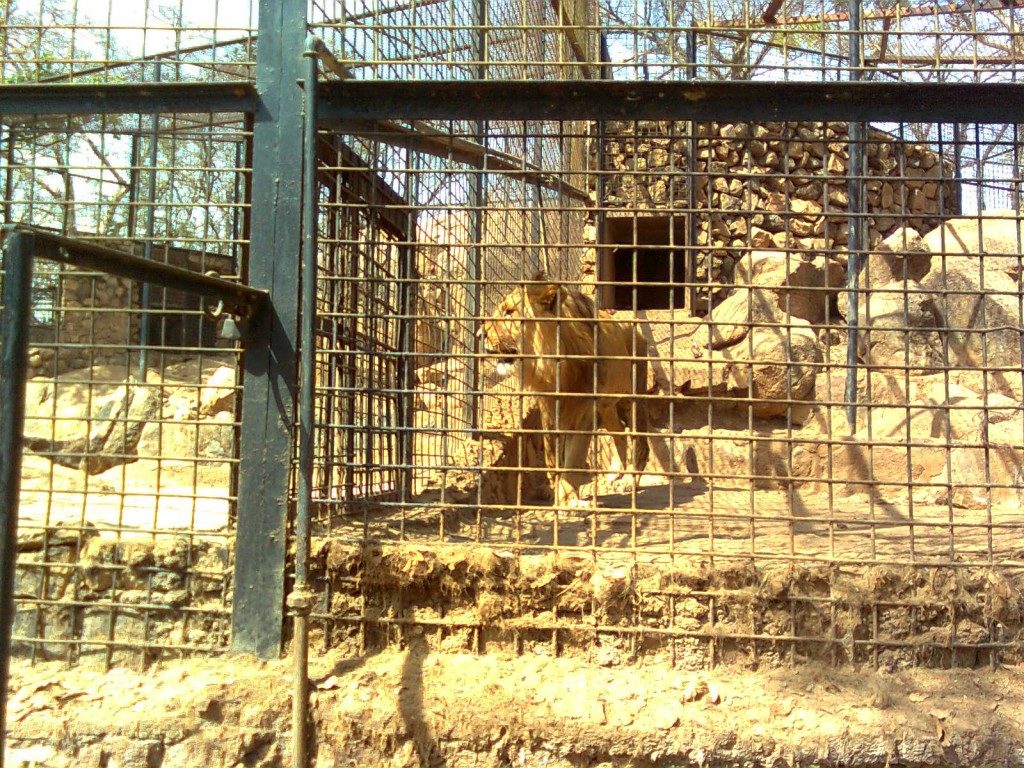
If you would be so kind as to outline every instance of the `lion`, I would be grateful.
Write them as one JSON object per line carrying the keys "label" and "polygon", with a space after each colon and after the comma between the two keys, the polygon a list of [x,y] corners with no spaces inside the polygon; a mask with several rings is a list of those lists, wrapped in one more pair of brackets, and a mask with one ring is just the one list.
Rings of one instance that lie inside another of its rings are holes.
{"label": "lion", "polygon": [[[497,373],[503,378],[515,371],[518,364],[523,390],[534,394],[540,412],[546,465],[551,478],[556,506],[581,507],[580,488],[586,478],[587,459],[595,429],[602,428],[612,435],[616,450],[609,479],[618,481],[626,467],[631,465],[630,481],[634,486],[649,457],[647,404],[635,395],[645,389],[647,380],[647,343],[630,323],[613,320],[611,313],[596,310],[593,300],[577,290],[550,281],[540,273],[529,282],[513,289],[500,301],[494,315],[483,323],[481,330],[485,354],[498,358]],[[629,442],[634,446],[633,462],[629,462]],[[634,432],[631,442],[626,436],[627,430]]]}

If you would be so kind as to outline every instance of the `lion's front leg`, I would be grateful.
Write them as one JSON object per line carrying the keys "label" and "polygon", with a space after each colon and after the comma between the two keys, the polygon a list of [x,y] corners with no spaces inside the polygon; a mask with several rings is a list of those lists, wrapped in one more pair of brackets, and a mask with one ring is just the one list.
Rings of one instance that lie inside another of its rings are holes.
{"label": "lion's front leg", "polygon": [[557,500],[559,491],[559,471],[561,451],[559,434],[549,427],[544,427],[543,441],[545,466],[547,469],[547,476],[549,485],[553,493],[553,498]]}
{"label": "lion's front leg", "polygon": [[548,398],[538,398],[538,405],[540,412],[540,417],[544,458],[544,464],[547,470],[547,477],[549,486],[552,491],[552,498],[557,502],[559,495],[559,468],[561,464],[562,450],[560,436],[556,427],[553,403]]}
{"label": "lion's front leg", "polygon": [[592,426],[587,419],[576,419],[568,432],[562,433],[562,462],[556,504],[570,508],[588,506],[580,496],[580,488],[588,479],[586,470],[592,438],[591,430]]}

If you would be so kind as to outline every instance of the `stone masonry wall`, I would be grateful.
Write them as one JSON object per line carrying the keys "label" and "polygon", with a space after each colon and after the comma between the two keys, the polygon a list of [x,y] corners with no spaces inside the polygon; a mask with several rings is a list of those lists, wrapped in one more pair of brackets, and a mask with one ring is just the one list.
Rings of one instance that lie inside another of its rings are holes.
{"label": "stone masonry wall", "polygon": [[34,335],[29,360],[31,375],[54,375],[95,364],[128,364],[128,347],[138,343],[138,313],[126,311],[138,304],[138,287],[131,280],[104,275],[83,275],[71,267],[60,274],[55,311],[54,327]]}
{"label": "stone masonry wall", "polygon": [[[36,658],[94,660],[102,662],[111,637],[118,643],[111,651],[114,663],[132,663],[142,653],[147,659],[175,653],[174,646],[201,651],[226,647],[229,637],[231,541],[190,541],[185,536],[147,540],[111,540],[98,536],[89,527],[80,535],[52,531],[44,538],[39,530],[20,537],[14,590],[19,599],[14,618],[14,654],[23,656],[32,653],[31,643],[19,638],[39,638],[35,648]],[[74,652],[66,640],[80,636],[84,645]]]}
{"label": "stone masonry wall", "polygon": [[[717,282],[731,282],[735,262],[749,249],[774,248],[808,251],[844,250],[848,237],[848,179],[849,148],[846,123],[714,123],[696,124],[696,237],[692,241],[707,248],[699,251],[696,279]],[[870,213],[870,246],[904,225],[923,233],[960,210],[953,165],[922,144],[903,142],[881,131],[870,131],[865,150],[868,173],[866,188],[868,209]],[[603,205],[613,217],[617,208],[625,212],[685,211],[688,206],[689,141],[685,123],[613,121],[606,124],[603,147],[606,176]],[[584,257],[583,275],[595,274],[596,250]],[[592,155],[600,149],[595,141],[591,146]],[[587,231],[592,238],[596,233],[592,226]]]}

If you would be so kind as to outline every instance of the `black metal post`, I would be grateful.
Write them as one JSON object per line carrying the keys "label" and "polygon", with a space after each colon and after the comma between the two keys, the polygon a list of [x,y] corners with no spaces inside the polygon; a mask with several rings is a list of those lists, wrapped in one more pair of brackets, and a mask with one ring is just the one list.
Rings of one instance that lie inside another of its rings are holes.
{"label": "black metal post", "polygon": [[250,285],[270,291],[273,309],[265,321],[253,328],[244,358],[238,504],[232,625],[232,648],[270,658],[280,654],[283,632],[285,591],[286,526],[296,398],[301,220],[301,184],[303,157],[302,91],[297,83],[302,79],[306,31],[306,0],[260,0],[259,41],[256,77],[259,99],[255,111],[253,145],[252,210],[261,212],[252,219],[248,278]]}
{"label": "black metal post", "polygon": [[[151,117],[150,137],[149,170],[147,197],[146,236],[143,246],[143,257],[152,262],[153,252],[153,239],[155,235],[155,218],[158,156],[159,122],[159,114],[154,113]],[[151,286],[147,283],[143,283],[140,292],[140,317],[139,332],[140,350],[138,364],[138,379],[145,383],[148,363],[148,346],[151,342],[150,333],[152,294]],[[154,80],[159,83],[161,79],[161,64],[157,60],[154,64]]]}
{"label": "black metal post", "polygon": [[[698,303],[698,287],[696,283],[697,267],[697,226],[698,140],[696,136],[697,123],[689,120],[688,124],[687,161],[687,196],[685,270],[685,279],[691,283],[685,294],[688,308],[691,315],[695,313]],[[686,78],[690,80],[696,79],[697,43],[697,34],[691,18],[691,27],[686,34],[686,55],[687,59]]]}
{"label": "black metal post", "polygon": [[11,640],[14,618],[14,586],[16,567],[17,532],[23,437],[24,405],[28,366],[28,338],[31,309],[31,287],[34,247],[34,238],[30,233],[16,232],[7,237],[4,259],[2,342],[0,353],[0,529],[0,562],[2,569],[0,576],[0,768],[3,763]]}
{"label": "black metal post", "polygon": [[[866,244],[863,236],[865,223],[864,214],[866,207],[864,197],[864,153],[865,123],[854,121],[849,124],[848,132],[849,144],[849,218],[847,252],[847,287],[849,308],[847,313],[848,341],[847,347],[845,399],[847,406],[847,418],[851,432],[856,432],[857,366],[859,319],[858,285],[860,268],[860,253]],[[861,0],[851,0],[849,21],[850,35],[850,80],[860,81],[862,73],[862,52],[860,32]]]}

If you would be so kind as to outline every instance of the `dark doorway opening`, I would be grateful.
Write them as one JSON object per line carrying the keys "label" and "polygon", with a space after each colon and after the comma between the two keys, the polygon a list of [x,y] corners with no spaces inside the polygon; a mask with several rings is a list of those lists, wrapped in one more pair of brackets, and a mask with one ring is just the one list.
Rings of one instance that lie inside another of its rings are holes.
{"label": "dark doorway opening", "polygon": [[603,279],[613,284],[604,297],[612,308],[625,310],[676,309],[684,307],[686,302],[687,258],[685,247],[685,217],[659,216],[608,218],[605,223]]}

